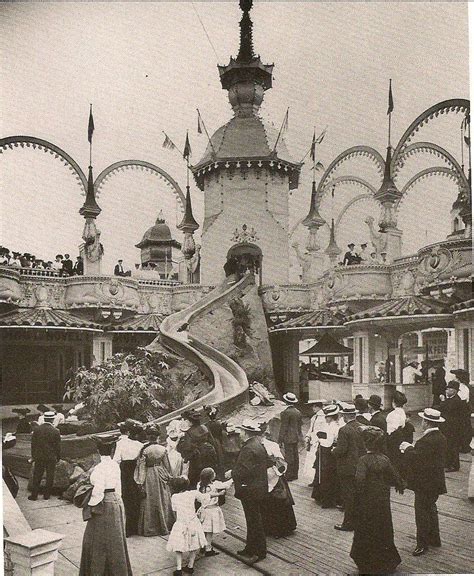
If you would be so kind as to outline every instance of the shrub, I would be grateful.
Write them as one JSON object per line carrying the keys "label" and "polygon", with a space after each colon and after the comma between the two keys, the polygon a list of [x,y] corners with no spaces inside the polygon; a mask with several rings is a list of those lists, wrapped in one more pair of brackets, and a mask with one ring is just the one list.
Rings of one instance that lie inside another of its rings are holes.
{"label": "shrub", "polygon": [[236,298],[229,303],[233,316],[232,322],[234,334],[234,344],[239,347],[245,347],[247,341],[247,337],[252,337],[251,322],[251,311],[249,305],[244,303],[241,298]]}
{"label": "shrub", "polygon": [[78,402],[83,402],[93,422],[103,430],[113,428],[119,422],[129,417],[142,421],[149,421],[182,406],[185,395],[185,387],[171,377],[170,370],[177,363],[177,359],[162,352],[151,352],[143,348],[137,348],[133,354],[116,354],[104,363],[90,368],[80,368],[66,384],[65,398]]}

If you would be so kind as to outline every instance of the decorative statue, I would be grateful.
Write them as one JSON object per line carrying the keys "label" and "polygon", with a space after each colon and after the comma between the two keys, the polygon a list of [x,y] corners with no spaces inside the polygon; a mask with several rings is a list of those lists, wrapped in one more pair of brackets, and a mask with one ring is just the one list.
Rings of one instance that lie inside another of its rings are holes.
{"label": "decorative statue", "polygon": [[195,274],[199,264],[200,260],[200,255],[201,245],[196,243],[195,247],[195,251],[192,257],[185,260],[187,268],[189,275]]}
{"label": "decorative statue", "polygon": [[386,253],[387,243],[387,234],[380,232],[375,230],[374,223],[374,218],[371,216],[367,216],[365,219],[365,223],[368,225],[370,234],[371,242],[376,253],[376,259],[382,262],[382,253]]}
{"label": "decorative statue", "polygon": [[91,262],[96,262],[101,259],[104,252],[102,244],[100,242],[100,231],[96,228],[94,219],[90,218],[86,218],[86,221],[82,237],[85,244],[84,248],[87,259]]}
{"label": "decorative statue", "polygon": [[298,242],[291,244],[295,251],[300,265],[302,270],[301,278],[303,283],[311,282],[311,268],[313,259],[312,259],[311,255],[307,250],[304,254],[300,251]]}

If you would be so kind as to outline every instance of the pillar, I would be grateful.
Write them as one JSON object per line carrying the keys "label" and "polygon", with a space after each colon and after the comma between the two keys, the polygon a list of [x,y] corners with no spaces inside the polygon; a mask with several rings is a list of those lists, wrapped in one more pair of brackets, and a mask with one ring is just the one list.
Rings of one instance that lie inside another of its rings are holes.
{"label": "pillar", "polygon": [[461,368],[469,371],[471,383],[474,379],[474,312],[466,312],[461,319],[455,321],[454,325],[456,354],[456,368]]}
{"label": "pillar", "polygon": [[299,396],[299,337],[291,334],[284,337],[282,349],[282,367],[283,385],[282,392],[292,392]]}
{"label": "pillar", "polygon": [[112,350],[113,334],[98,334],[94,333],[93,337],[92,348],[92,355],[93,353],[92,364],[94,365],[101,364],[109,359],[112,355]]}
{"label": "pillar", "polygon": [[356,332],[354,335],[354,383],[360,383],[367,384],[375,380],[375,336],[369,332]]}
{"label": "pillar", "polygon": [[397,258],[401,257],[402,253],[402,231],[396,228],[388,228],[385,233],[387,240],[386,247],[384,251],[387,253],[386,259],[387,263],[391,263]]}
{"label": "pillar", "polygon": [[29,532],[5,538],[5,569],[11,568],[11,573],[15,576],[54,576],[54,564],[57,558],[59,546],[64,536],[42,529],[37,529]]}

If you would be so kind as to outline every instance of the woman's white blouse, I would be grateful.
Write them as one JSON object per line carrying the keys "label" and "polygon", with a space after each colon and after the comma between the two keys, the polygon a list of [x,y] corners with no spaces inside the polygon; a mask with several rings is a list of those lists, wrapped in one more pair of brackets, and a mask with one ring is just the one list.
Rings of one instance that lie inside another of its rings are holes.
{"label": "woman's white blouse", "polygon": [[387,434],[389,435],[399,428],[405,426],[406,420],[406,416],[405,412],[402,407],[397,407],[392,410],[386,417],[387,429]]}
{"label": "woman's white blouse", "polygon": [[340,427],[337,421],[332,421],[321,430],[327,434],[327,438],[321,438],[320,441],[321,446],[328,448],[333,446],[334,442],[337,440],[338,434]]}
{"label": "woman's white blouse", "polygon": [[89,503],[90,506],[94,506],[100,503],[103,499],[105,489],[114,489],[116,494],[121,498],[121,477],[120,466],[116,461],[112,460],[110,456],[101,456],[101,461],[94,469],[90,477],[90,482],[93,486],[92,494]]}

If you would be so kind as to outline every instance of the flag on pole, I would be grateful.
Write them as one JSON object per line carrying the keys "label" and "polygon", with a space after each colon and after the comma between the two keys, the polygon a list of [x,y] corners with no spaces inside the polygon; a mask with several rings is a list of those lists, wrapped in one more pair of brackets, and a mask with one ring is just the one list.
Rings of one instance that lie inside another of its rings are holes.
{"label": "flag on pole", "polygon": [[190,157],[192,153],[189,139],[188,133],[187,131],[185,145],[183,154],[183,158],[189,161],[189,157]]}
{"label": "flag on pole", "polygon": [[197,130],[198,134],[202,134],[201,117],[198,109],[198,123]]}
{"label": "flag on pole", "polygon": [[169,137],[168,137],[166,133],[164,133],[165,135],[165,139],[163,143],[162,147],[168,149],[176,149],[176,147]]}
{"label": "flag on pole", "polygon": [[388,106],[387,115],[392,113],[394,108],[394,104],[392,90],[392,81],[390,78],[389,85],[389,89]]}
{"label": "flag on pole", "polygon": [[92,103],[90,106],[90,112],[88,126],[88,139],[89,143],[92,143],[92,138],[94,130],[94,123],[92,111]]}
{"label": "flag on pole", "polygon": [[321,144],[324,139],[327,133],[327,127],[326,127],[316,140],[315,143],[317,144]]}
{"label": "flag on pole", "polygon": [[313,162],[315,161],[315,147],[316,143],[315,130],[313,133],[313,137],[311,146],[311,150],[310,157]]}

